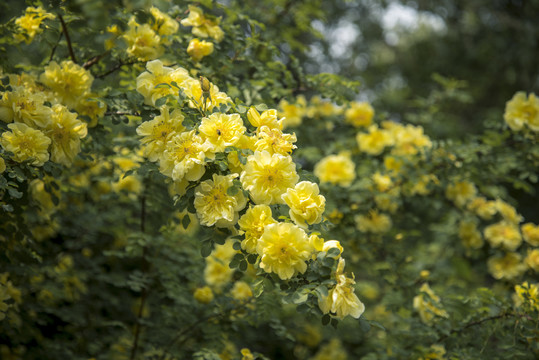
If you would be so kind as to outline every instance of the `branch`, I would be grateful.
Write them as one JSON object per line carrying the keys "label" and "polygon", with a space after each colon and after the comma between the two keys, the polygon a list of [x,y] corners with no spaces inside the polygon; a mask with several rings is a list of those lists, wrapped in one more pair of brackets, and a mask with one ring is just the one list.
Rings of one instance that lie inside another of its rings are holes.
{"label": "branch", "polygon": [[104,73],[99,75],[96,75],[95,78],[104,78],[104,77],[109,75],[120,69],[122,66],[126,65],[130,65],[138,63],[140,61],[123,62],[121,59],[118,64],[116,66]]}
{"label": "branch", "polygon": [[82,66],[85,69],[87,69],[94,65],[111,51],[107,51],[99,55],[95,56],[84,63]]}
{"label": "branch", "polygon": [[66,24],[63,19],[62,15],[58,14],[62,27],[63,31],[63,33],[65,33],[67,43],[69,52],[71,58],[74,63],[77,63],[73,50],[71,42],[67,28]]}
{"label": "branch", "polygon": [[438,341],[439,342],[446,340],[450,335],[460,333],[471,327],[473,327],[481,324],[487,322],[504,318],[509,317],[518,317],[519,319],[526,316],[526,314],[505,313],[505,312],[500,314],[473,321],[470,322],[458,329],[452,329],[449,334],[447,334],[439,338]]}
{"label": "branch", "polygon": [[63,31],[60,31],[58,39],[55,45],[53,46],[49,60],[50,63],[52,60],[57,47],[62,37],[63,33]]}

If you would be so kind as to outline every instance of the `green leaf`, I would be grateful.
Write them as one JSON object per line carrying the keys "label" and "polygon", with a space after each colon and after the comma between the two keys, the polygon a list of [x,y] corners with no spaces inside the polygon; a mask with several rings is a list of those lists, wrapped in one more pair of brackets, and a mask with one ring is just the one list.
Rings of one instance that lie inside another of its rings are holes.
{"label": "green leaf", "polygon": [[187,214],[183,217],[182,221],[182,225],[184,229],[187,229],[190,223],[191,223],[191,219],[189,215]]}

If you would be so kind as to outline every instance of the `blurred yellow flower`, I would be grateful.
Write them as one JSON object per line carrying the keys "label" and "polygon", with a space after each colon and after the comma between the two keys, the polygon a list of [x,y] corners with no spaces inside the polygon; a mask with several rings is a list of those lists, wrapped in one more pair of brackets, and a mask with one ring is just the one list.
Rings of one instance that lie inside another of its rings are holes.
{"label": "blurred yellow flower", "polygon": [[200,8],[189,4],[189,16],[181,21],[182,26],[192,26],[192,33],[196,36],[204,38],[211,37],[218,42],[222,41],[224,37],[224,33],[219,26],[220,19],[216,18],[210,18],[207,16],[205,16]]}
{"label": "blurred yellow flower", "polygon": [[[179,90],[171,85],[174,81],[179,86],[189,79],[193,80],[186,69],[180,67],[176,68],[167,67],[159,60],[155,60],[147,62],[146,67],[147,70],[139,75],[136,80],[136,90],[144,96],[144,104],[154,106],[156,101],[160,98],[169,95],[176,95]],[[155,87],[160,84],[168,84],[171,86],[163,86]]]}
{"label": "blurred yellow flower", "polygon": [[349,107],[345,112],[345,118],[346,122],[356,127],[366,127],[371,125],[374,114],[374,109],[369,103],[365,102],[351,102]]}
{"label": "blurred yellow flower", "polygon": [[470,182],[466,181],[458,181],[448,185],[445,194],[448,199],[454,202],[456,206],[461,207],[474,198],[477,192],[477,190],[474,184]]}
{"label": "blurred yellow flower", "polygon": [[373,209],[369,211],[368,215],[359,215],[355,217],[355,219],[358,229],[363,232],[382,233],[388,232],[392,226],[392,222],[390,217],[384,214],[380,214],[377,210]]}
{"label": "blurred yellow flower", "polygon": [[522,129],[526,125],[535,132],[539,131],[539,100],[534,93],[531,93],[527,96],[525,92],[518,92],[506,103],[504,115],[504,120],[512,130],[517,131]]}
{"label": "blurred yellow flower", "polygon": [[522,261],[522,257],[517,253],[511,252],[512,253],[507,253],[504,257],[494,256],[488,259],[487,264],[488,270],[491,275],[497,280],[504,279],[508,279],[508,280],[516,278],[522,275],[527,269],[526,264]]}
{"label": "blurred yellow flower", "polygon": [[440,299],[432,290],[428,284],[429,283],[424,283],[419,290],[421,293],[413,298],[413,307],[419,314],[422,321],[426,324],[431,324],[436,316],[447,318],[449,317],[448,313],[443,309]]}
{"label": "blurred yellow flower", "polygon": [[213,43],[202,40],[202,41],[197,38],[191,40],[187,48],[187,52],[193,60],[198,62],[203,58],[213,53],[214,47]]}
{"label": "blurred yellow flower", "polygon": [[18,26],[17,31],[14,35],[15,39],[20,42],[24,41],[28,44],[31,43],[36,35],[41,33],[44,30],[40,27],[44,19],[54,19],[55,15],[46,12],[43,8],[39,7],[26,7],[24,15],[20,17],[15,19],[15,24]]}
{"label": "blurred yellow flower", "polygon": [[521,230],[523,235],[524,240],[528,243],[533,246],[539,246],[539,225],[536,225],[532,223],[526,223],[521,226]]}
{"label": "blurred yellow flower", "polygon": [[0,144],[5,150],[13,153],[13,160],[20,162],[29,161],[31,165],[38,166],[42,166],[45,162],[49,160],[49,155],[48,148],[52,140],[39,130],[35,130],[23,123],[13,123],[8,125],[8,127],[11,131],[4,132],[0,140]]}
{"label": "blurred yellow flower", "polygon": [[527,255],[525,259],[527,266],[535,272],[539,272],[539,249],[535,249],[531,250],[528,250]]}
{"label": "blurred yellow flower", "polygon": [[373,155],[378,155],[382,153],[385,147],[393,145],[393,140],[389,133],[385,130],[377,128],[377,125],[371,125],[369,128],[369,133],[365,133],[361,132],[357,134],[356,139],[359,146],[359,150],[368,154]]}
{"label": "blurred yellow flower", "polygon": [[208,286],[203,286],[205,287],[200,287],[196,289],[193,295],[196,301],[203,304],[207,304],[211,302],[214,298],[214,295],[212,289]]}
{"label": "blurred yellow flower", "polygon": [[94,79],[90,72],[70,60],[66,60],[59,64],[53,60],[45,69],[44,73],[40,77],[40,81],[54,92],[54,94],[58,101],[70,108],[74,108],[85,94],[90,91]]}
{"label": "blurred yellow flower", "polygon": [[161,38],[152,28],[149,24],[137,24],[135,17],[131,17],[128,23],[128,29],[122,37],[127,42],[127,54],[138,59],[140,61],[145,61],[157,59],[159,57],[163,54],[165,49],[161,44]]}
{"label": "blurred yellow flower", "polygon": [[338,155],[330,155],[320,160],[314,167],[314,174],[319,178],[321,183],[329,183],[345,187],[349,187],[356,177],[355,169],[355,165],[348,155],[343,153]]}
{"label": "blurred yellow flower", "polygon": [[47,136],[52,140],[51,147],[51,160],[69,167],[73,162],[75,157],[80,151],[80,140],[87,136],[87,125],[78,119],[76,113],[70,111],[63,105],[57,104],[52,106],[52,114],[51,119],[44,131]]}
{"label": "blurred yellow flower", "polygon": [[511,251],[515,251],[519,247],[522,242],[522,238],[518,227],[515,225],[506,221],[502,221],[497,223],[487,226],[484,230],[485,239],[489,242],[492,247],[497,247],[501,246],[505,249]]}

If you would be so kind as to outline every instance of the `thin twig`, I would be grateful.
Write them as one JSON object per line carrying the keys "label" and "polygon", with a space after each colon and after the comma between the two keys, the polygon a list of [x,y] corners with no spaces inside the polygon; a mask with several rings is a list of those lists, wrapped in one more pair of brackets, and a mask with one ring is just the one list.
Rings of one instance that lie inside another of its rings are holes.
{"label": "thin twig", "polygon": [[52,61],[54,54],[59,43],[62,37],[63,33],[61,30],[57,41],[55,45],[53,46],[49,60],[49,62]]}
{"label": "thin twig", "polygon": [[104,77],[109,75],[120,69],[122,66],[127,65],[131,65],[137,63],[137,61],[128,62],[124,62],[120,60],[120,61],[117,65],[106,72],[102,74],[94,76],[96,77],[94,78],[104,78]]}
{"label": "thin twig", "polygon": [[63,19],[62,15],[58,14],[58,16],[60,20],[62,26],[63,32],[65,35],[71,59],[74,63],[77,63],[72,46],[69,34],[67,28],[67,26]]}
{"label": "thin twig", "polygon": [[82,66],[84,69],[88,69],[92,66],[96,64],[100,60],[110,52],[108,51],[105,52],[99,55],[95,56],[84,63]]}
{"label": "thin twig", "polygon": [[462,327],[458,329],[452,329],[449,334],[447,334],[439,338],[438,342],[444,341],[446,339],[451,335],[460,333],[469,328],[475,326],[479,325],[486,322],[501,319],[507,317],[517,317],[522,318],[520,317],[526,316],[521,314],[507,313],[506,314],[505,312],[500,314],[488,317],[474,321],[468,323]]}

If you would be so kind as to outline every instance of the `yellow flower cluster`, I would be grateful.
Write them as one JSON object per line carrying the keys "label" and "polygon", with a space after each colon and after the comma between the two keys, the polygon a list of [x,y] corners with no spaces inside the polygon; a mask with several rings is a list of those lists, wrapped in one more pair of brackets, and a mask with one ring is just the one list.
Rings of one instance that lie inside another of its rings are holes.
{"label": "yellow flower cluster", "polygon": [[448,318],[449,316],[447,312],[443,308],[439,297],[433,292],[428,283],[424,283],[419,290],[420,290],[420,294],[414,297],[413,302],[413,307],[419,314],[422,321],[426,324],[431,324],[434,320],[436,316],[441,317]]}
{"label": "yellow flower cluster", "polygon": [[[295,147],[296,135],[282,132],[284,119],[279,119],[277,110],[271,109],[260,112],[254,107],[250,108],[244,118],[238,113],[229,114],[215,111],[215,106],[232,101],[205,78],[193,80],[186,69],[165,67],[159,59],[147,62],[146,71],[137,78],[137,90],[144,96],[146,104],[154,106],[160,97],[173,95],[177,88],[181,89],[201,115],[195,125],[188,130],[183,124],[185,117],[180,109],[171,109],[172,104],[160,106],[160,115],[139,125],[136,131],[141,138],[143,155],[151,161],[157,163],[162,174],[170,178],[175,194],[186,195],[187,187],[194,187],[194,209],[201,225],[229,228],[232,233],[242,235],[241,247],[246,253],[257,255],[256,266],[268,273],[274,273],[284,281],[306,272],[309,262],[317,258],[315,254],[337,248],[339,260],[343,249],[337,240],[326,241],[313,234],[309,234],[309,229],[322,221],[325,208],[325,198],[320,193],[317,183],[300,181],[291,154]],[[323,303],[327,311],[341,318],[349,314],[358,318],[365,309],[353,291],[354,280],[343,275],[344,262],[336,276],[337,284],[329,290],[330,296]],[[220,292],[231,280],[233,271],[228,266],[237,251],[232,248],[232,239],[217,247],[206,261],[205,282],[214,292]],[[344,161],[339,182],[349,185],[356,175],[349,156],[342,155]],[[231,291],[232,297],[242,301],[253,295],[248,284],[236,283]],[[280,222],[273,218],[271,207],[277,204],[288,206],[291,222]],[[212,301],[207,289],[201,288],[195,292],[195,298],[202,303]],[[245,126],[247,120],[255,129]],[[211,178],[206,172],[212,170]],[[211,164],[218,164],[218,170]],[[244,210],[250,201],[252,205]]]}
{"label": "yellow flower cluster", "polygon": [[368,126],[368,133],[361,132],[357,134],[356,138],[360,151],[374,156],[382,153],[386,148],[391,147],[391,154],[398,156],[412,156],[417,154],[424,149],[430,148],[432,145],[430,138],[424,134],[422,126],[414,126],[409,124],[405,126],[396,122],[388,121],[383,121],[380,129],[377,124]]}
{"label": "yellow flower cluster", "polygon": [[41,25],[45,19],[54,19],[56,15],[46,12],[42,7],[26,7],[24,15],[20,17],[15,19],[15,23],[17,26],[17,31],[14,36],[17,41],[20,42],[24,41],[28,44],[32,42],[36,35],[40,34],[43,30],[41,27]]}
{"label": "yellow flower cluster", "polygon": [[531,284],[527,282],[524,282],[520,285],[515,285],[515,305],[518,307],[525,307],[532,310],[539,311],[539,288],[538,284]]}
{"label": "yellow flower cluster", "polygon": [[219,26],[220,20],[219,18],[212,17],[205,15],[202,10],[198,7],[189,4],[189,16],[181,21],[182,26],[192,26],[192,33],[196,36],[203,38],[211,37],[218,42],[222,41],[224,37],[224,33]]}
{"label": "yellow flower cluster", "polygon": [[517,131],[522,130],[526,126],[535,132],[539,131],[539,100],[534,93],[531,93],[527,96],[525,92],[518,92],[506,103],[504,115],[504,119],[507,124],[512,130]]}
{"label": "yellow flower cluster", "polygon": [[187,48],[187,52],[191,57],[194,61],[198,62],[204,57],[209,55],[213,53],[214,49],[213,43],[202,40],[202,41],[196,38],[191,40]]}
{"label": "yellow flower cluster", "polygon": [[329,183],[345,187],[349,187],[355,179],[356,175],[355,170],[355,165],[348,153],[342,153],[338,155],[330,155],[320,160],[314,167],[314,174],[320,179],[321,183]]}

